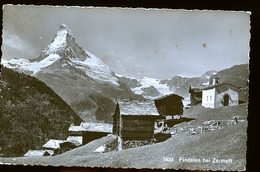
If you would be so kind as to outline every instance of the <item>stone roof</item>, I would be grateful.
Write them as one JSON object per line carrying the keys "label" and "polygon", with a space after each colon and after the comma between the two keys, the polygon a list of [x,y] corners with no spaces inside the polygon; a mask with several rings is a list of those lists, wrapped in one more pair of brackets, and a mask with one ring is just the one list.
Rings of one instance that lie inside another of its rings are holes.
{"label": "stone roof", "polygon": [[209,87],[209,85],[202,85],[198,86],[190,86],[190,88],[189,93],[191,91],[198,92],[202,92],[203,89]]}
{"label": "stone roof", "polygon": [[185,99],[183,97],[176,94],[167,94],[169,95],[165,95],[155,99],[153,100],[156,101],[161,100],[168,97],[173,97],[181,99]]}
{"label": "stone roof", "polygon": [[82,125],[78,126],[70,126],[68,130],[69,131],[73,131],[71,132],[76,131],[82,131],[83,130],[81,126]]}
{"label": "stone roof", "polygon": [[134,100],[124,99],[120,99],[117,101],[119,106],[120,112],[120,114],[125,115],[137,115],[141,116],[150,115],[159,116],[159,114],[153,100]]}
{"label": "stone roof", "polygon": [[225,82],[218,84],[206,87],[207,88],[201,89],[203,90],[207,90],[220,87],[227,85],[228,85],[236,89],[236,90],[240,90],[238,89],[240,88],[232,84]]}
{"label": "stone roof", "polygon": [[23,155],[26,156],[49,156],[53,155],[53,151],[51,150],[30,150],[25,154]]}
{"label": "stone roof", "polygon": [[65,141],[63,140],[59,140],[51,139],[43,145],[43,148],[48,149],[55,149],[60,148],[60,143],[63,143]]}
{"label": "stone roof", "polygon": [[81,136],[69,136],[66,141],[71,142],[77,141],[80,145],[82,145],[83,137]]}
{"label": "stone roof", "polygon": [[71,126],[69,129],[70,132],[84,131],[99,132],[103,132],[112,133],[112,131],[113,125],[111,124],[105,123],[89,122],[81,122],[80,126]]}

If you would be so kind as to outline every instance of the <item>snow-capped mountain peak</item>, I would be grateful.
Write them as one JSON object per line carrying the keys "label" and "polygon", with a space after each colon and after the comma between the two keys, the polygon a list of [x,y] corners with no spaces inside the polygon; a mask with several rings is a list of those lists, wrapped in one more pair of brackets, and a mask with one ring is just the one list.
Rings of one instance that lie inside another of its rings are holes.
{"label": "snow-capped mountain peak", "polygon": [[64,24],[61,24],[57,33],[50,44],[42,50],[41,55],[37,58],[31,61],[38,61],[38,62],[49,56],[51,54],[58,54],[61,58],[78,59],[82,61],[84,61],[89,57],[85,50],[76,43],[72,33],[70,29]]}
{"label": "snow-capped mountain peak", "polygon": [[3,59],[2,63],[6,66],[10,68],[16,68],[28,74],[34,75],[40,71],[49,72],[56,70],[68,68],[72,67],[78,70],[83,72],[90,77],[98,80],[102,82],[103,81],[114,84],[115,85],[119,85],[117,77],[115,75],[107,65],[102,62],[99,58],[87,51],[76,43],[71,31],[65,24],[61,24],[57,33],[50,44],[43,49],[40,56],[38,58],[30,60],[26,59],[12,59],[8,61]]}
{"label": "snow-capped mountain peak", "polygon": [[60,26],[59,30],[66,30],[70,32],[71,32],[67,26],[68,25],[66,25],[62,23]]}
{"label": "snow-capped mountain peak", "polygon": [[62,47],[63,49],[65,45],[66,47],[67,42],[67,38],[72,36],[72,33],[65,24],[61,24],[61,25],[59,29],[59,30],[51,43],[52,44],[49,44],[44,50],[43,48],[43,53],[48,54],[55,53],[57,52],[57,48],[61,49]]}

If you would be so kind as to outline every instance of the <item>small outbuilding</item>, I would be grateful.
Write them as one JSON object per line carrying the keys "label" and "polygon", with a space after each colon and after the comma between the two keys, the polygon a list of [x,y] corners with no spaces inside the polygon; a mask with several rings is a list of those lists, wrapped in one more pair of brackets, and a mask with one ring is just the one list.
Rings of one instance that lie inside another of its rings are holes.
{"label": "small outbuilding", "polygon": [[183,104],[182,100],[184,100],[184,98],[176,94],[171,94],[167,95],[154,99],[154,101],[156,108],[157,108],[160,115],[163,116],[172,115],[170,116],[178,115],[182,115],[183,113]]}
{"label": "small outbuilding", "polygon": [[83,122],[79,125],[81,126],[72,126],[69,128],[69,132],[70,136],[82,136],[82,145],[86,144],[93,140],[98,139],[112,133],[113,124],[94,122]]}
{"label": "small outbuilding", "polygon": [[190,105],[192,106],[197,105],[202,103],[202,89],[207,88],[205,87],[209,87],[204,85],[203,86],[199,86],[195,87],[190,86],[189,90],[190,96]]}
{"label": "small outbuilding", "polygon": [[60,143],[63,143],[64,141],[65,140],[61,140],[51,139],[42,146],[44,149],[51,150],[59,149],[60,147]]}
{"label": "small outbuilding", "polygon": [[44,148],[42,149],[48,150],[52,150],[53,152],[52,156],[53,155],[57,155],[58,154],[60,149],[61,149],[60,144],[66,141],[62,140],[50,139],[49,141],[45,143],[42,147]]}
{"label": "small outbuilding", "polygon": [[71,136],[66,139],[68,140],[61,140],[51,139],[42,146],[47,152],[48,153],[52,152],[51,156],[55,155],[60,154],[67,151],[80,146],[82,145],[82,136]]}
{"label": "small outbuilding", "polygon": [[114,123],[113,130],[113,134],[114,134],[120,137],[124,140],[148,140],[154,138],[154,126],[156,119],[160,119],[165,117],[160,116],[155,106],[154,101],[150,100],[136,100],[122,99],[118,99],[116,107],[115,112],[113,116]]}
{"label": "small outbuilding", "polygon": [[83,137],[81,136],[69,136],[66,140],[66,141],[74,143],[76,146],[81,146],[83,142]]}

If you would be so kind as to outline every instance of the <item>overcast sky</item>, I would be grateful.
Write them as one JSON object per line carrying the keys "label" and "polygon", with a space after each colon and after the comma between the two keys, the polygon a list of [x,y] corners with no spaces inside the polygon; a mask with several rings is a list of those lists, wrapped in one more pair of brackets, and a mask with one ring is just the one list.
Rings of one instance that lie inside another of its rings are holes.
{"label": "overcast sky", "polygon": [[161,9],[149,9],[95,8],[63,7],[6,6],[3,9],[3,29],[2,58],[6,59],[10,59],[15,57],[33,59],[39,56],[43,48],[47,46],[52,40],[62,23],[68,26],[76,40],[77,43],[85,49],[98,57],[112,69],[115,73],[140,78],[144,76],[165,79],[169,79],[178,74],[186,76],[199,76],[209,70],[221,70],[237,64],[243,64],[248,63],[249,59],[250,21],[250,13],[243,12],[205,11],[196,11]]}

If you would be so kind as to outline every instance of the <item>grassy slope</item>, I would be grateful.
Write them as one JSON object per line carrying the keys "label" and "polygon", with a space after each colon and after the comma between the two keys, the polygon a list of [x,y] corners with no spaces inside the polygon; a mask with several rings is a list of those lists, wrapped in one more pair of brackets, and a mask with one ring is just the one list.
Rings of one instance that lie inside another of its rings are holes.
{"label": "grassy slope", "polygon": [[[220,130],[193,135],[183,134],[176,135],[166,141],[152,145],[129,149],[117,152],[103,153],[105,154],[96,153],[92,153],[98,146],[103,144],[110,139],[109,137],[96,140],[86,145],[58,156],[54,157],[23,158],[19,158],[15,160],[11,159],[2,159],[1,162],[11,162],[17,164],[29,164],[33,163],[42,165],[43,164],[47,164],[57,166],[94,166],[120,168],[154,168],[187,169],[199,169],[206,170],[204,169],[219,170],[243,170],[246,164],[246,145],[247,135],[246,137],[247,122],[245,121],[240,123]],[[197,117],[201,117],[209,113],[217,115],[222,114],[226,114],[226,118],[230,119],[230,116],[233,116],[233,112],[236,114],[246,115],[245,105],[241,105],[234,107],[229,107],[217,110],[204,109],[198,108],[196,113],[195,109],[189,109],[194,112],[192,115]],[[179,162],[179,157],[190,158],[194,158],[198,159],[207,158],[232,159],[232,164],[196,163],[183,163]],[[163,157],[168,157],[173,158],[173,162],[163,161]],[[228,114],[232,111],[232,115]]]}
{"label": "grassy slope", "polygon": [[[243,119],[243,120],[247,119],[247,104],[241,104],[239,105],[238,105],[230,107],[222,107],[214,109],[209,108],[205,108],[199,105],[197,106],[195,106],[189,109],[185,109],[184,112],[183,116],[189,118],[195,118],[196,120],[190,124],[194,126],[199,125],[201,125],[202,122],[210,120],[228,120],[235,116],[239,116],[239,119]],[[186,125],[187,127],[187,124],[183,124]]]}
{"label": "grassy slope", "polygon": [[[243,170],[245,165],[246,147],[246,137],[245,130],[248,123],[244,122],[230,127],[225,130],[220,130],[213,133],[204,133],[200,135],[196,135],[190,136],[186,135],[182,136],[174,137],[164,142],[149,146],[142,147],[124,150],[119,152],[112,152],[103,154],[97,153],[92,153],[98,146],[106,142],[108,138],[104,138],[95,141],[89,144],[55,157],[43,157],[7,159],[2,159],[1,162],[7,162],[17,164],[53,165],[56,166],[91,166],[121,168],[143,168],[188,169],[199,169],[206,170],[204,169],[219,170]],[[193,163],[179,163],[179,157],[200,159],[205,158],[222,158],[232,159],[232,164]],[[174,161],[172,162],[163,161],[163,157],[172,157]]]}

